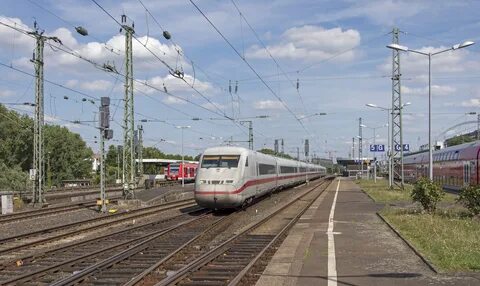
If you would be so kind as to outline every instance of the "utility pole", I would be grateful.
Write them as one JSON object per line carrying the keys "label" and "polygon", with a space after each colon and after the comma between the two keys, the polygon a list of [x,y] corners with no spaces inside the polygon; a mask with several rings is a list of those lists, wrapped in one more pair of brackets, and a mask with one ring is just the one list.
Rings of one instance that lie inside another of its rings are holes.
{"label": "utility pole", "polygon": [[143,176],[144,171],[143,170],[143,127],[142,125],[138,125],[138,143],[137,147],[138,165],[138,173],[140,178],[144,177]]}
{"label": "utility pole", "polygon": [[362,134],[362,119],[361,117],[357,120],[359,120],[359,128],[358,145],[358,149],[359,159],[361,166],[361,177],[363,177],[363,157],[362,150],[363,152],[362,143],[363,139]]}
{"label": "utility pole", "polygon": [[122,182],[120,178],[120,152],[123,152],[123,147],[121,145],[117,145],[117,183],[120,182]]}
{"label": "utility pole", "polygon": [[284,153],[284,139],[281,139],[281,153]]}
{"label": "utility pole", "polygon": [[243,120],[238,122],[242,125],[245,123],[248,123],[249,133],[248,137],[249,149],[253,150],[254,149],[253,140],[253,121],[251,120]]}
{"label": "utility pole", "polygon": [[134,134],[134,109],[133,86],[132,38],[133,32],[134,34],[133,23],[131,27],[126,23],[127,19],[126,15],[121,15],[122,29],[125,33],[125,74],[124,115],[124,127],[123,162],[123,195],[125,199],[134,199],[134,190],[136,185],[135,178],[135,157]]}
{"label": "utility pole", "polygon": [[275,155],[278,154],[279,150],[278,145],[278,139],[275,139],[274,144],[274,151]]}
{"label": "utility pole", "polygon": [[[392,175],[389,184],[392,188],[394,184],[403,189],[404,187],[403,152],[403,143],[402,120],[401,84],[400,59],[400,51],[393,49],[392,52],[392,107],[392,115],[391,130],[392,134],[391,139],[391,165]],[[398,28],[393,28],[392,34],[393,34],[392,44],[399,44],[399,34],[400,32]],[[394,179],[396,177],[401,178],[400,183],[396,183]]]}
{"label": "utility pole", "polygon": [[32,204],[40,206],[46,202],[43,196],[44,186],[44,138],[43,134],[44,118],[44,67],[43,54],[45,41],[50,40],[60,43],[60,40],[56,37],[48,37],[43,35],[44,31],[39,31],[36,21],[34,23],[35,32],[27,32],[36,39],[36,48],[31,62],[34,63],[35,69],[35,103],[34,126],[34,146],[33,167],[30,173],[34,182],[33,185]]}
{"label": "utility pole", "polygon": [[298,150],[300,150],[298,146],[297,148],[297,161],[301,160],[300,159],[300,151]]}

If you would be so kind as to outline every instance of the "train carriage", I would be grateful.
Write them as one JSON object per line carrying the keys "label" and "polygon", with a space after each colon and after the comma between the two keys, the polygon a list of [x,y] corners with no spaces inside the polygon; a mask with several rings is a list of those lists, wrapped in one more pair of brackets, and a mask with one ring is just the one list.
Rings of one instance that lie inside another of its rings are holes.
{"label": "train carriage", "polygon": [[[469,185],[478,185],[480,182],[480,174],[478,166],[480,161],[480,141],[468,143],[445,148],[440,150],[433,151],[433,180],[445,187],[452,189],[459,189]],[[428,151],[424,151],[405,155],[404,158],[404,177],[407,182],[413,182],[422,177],[428,177],[428,173],[429,155]]]}
{"label": "train carriage", "polygon": [[239,147],[214,147],[206,150],[202,155],[195,182],[195,199],[199,205],[215,209],[234,208],[250,203],[255,198],[260,197],[273,191],[304,182],[309,178],[314,179],[326,174],[325,167],[287,159],[279,158]]}

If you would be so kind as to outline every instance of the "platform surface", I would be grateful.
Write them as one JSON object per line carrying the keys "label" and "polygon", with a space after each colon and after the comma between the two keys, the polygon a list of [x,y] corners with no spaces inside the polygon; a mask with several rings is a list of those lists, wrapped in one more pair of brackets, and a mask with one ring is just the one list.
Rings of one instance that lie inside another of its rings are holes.
{"label": "platform surface", "polygon": [[[375,214],[383,207],[371,200],[352,180],[345,178],[337,178],[329,187],[312,205],[293,228],[271,260],[258,281],[256,286],[306,285],[347,285],[351,286],[358,285],[480,285],[480,280],[470,277],[454,277],[435,273]],[[336,202],[333,201],[337,192]],[[329,220],[333,213],[333,220]],[[332,214],[332,205],[335,206]]]}

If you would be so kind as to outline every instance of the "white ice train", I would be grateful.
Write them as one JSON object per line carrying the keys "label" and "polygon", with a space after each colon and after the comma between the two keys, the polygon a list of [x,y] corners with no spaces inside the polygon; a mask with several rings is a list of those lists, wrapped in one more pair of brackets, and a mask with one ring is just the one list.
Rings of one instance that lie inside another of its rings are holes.
{"label": "white ice train", "polygon": [[244,148],[238,147],[215,147],[204,150],[195,180],[195,200],[201,206],[216,209],[236,208],[248,204],[255,198],[260,197],[275,190],[299,184],[312,179],[326,175],[326,169],[321,166],[267,155]]}

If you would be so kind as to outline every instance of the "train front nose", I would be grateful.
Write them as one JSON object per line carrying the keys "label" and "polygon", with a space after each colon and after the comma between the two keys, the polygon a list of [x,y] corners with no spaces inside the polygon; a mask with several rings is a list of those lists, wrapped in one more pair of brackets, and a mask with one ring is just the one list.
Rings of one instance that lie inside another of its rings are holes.
{"label": "train front nose", "polygon": [[212,184],[196,184],[194,193],[195,199],[198,205],[209,208],[214,209],[234,208],[241,205],[241,199],[240,195],[236,194],[235,191],[236,189],[234,185]]}

